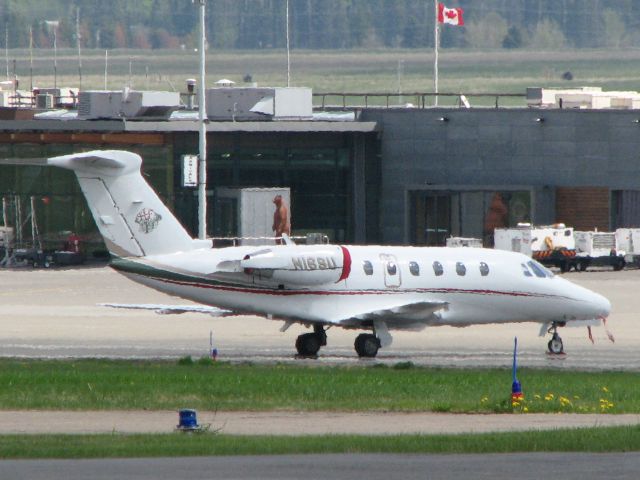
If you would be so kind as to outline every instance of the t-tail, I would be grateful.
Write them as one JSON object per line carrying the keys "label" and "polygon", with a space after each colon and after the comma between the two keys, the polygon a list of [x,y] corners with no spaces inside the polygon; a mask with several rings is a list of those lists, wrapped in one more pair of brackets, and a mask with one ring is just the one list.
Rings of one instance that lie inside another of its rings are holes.
{"label": "t-tail", "polygon": [[56,166],[74,171],[95,221],[110,253],[118,257],[158,255],[191,250],[211,246],[211,242],[194,240],[190,236],[141,175],[142,158],[134,153],[116,150],[104,150],[59,156],[45,159],[29,160],[16,159],[0,161],[4,163]]}

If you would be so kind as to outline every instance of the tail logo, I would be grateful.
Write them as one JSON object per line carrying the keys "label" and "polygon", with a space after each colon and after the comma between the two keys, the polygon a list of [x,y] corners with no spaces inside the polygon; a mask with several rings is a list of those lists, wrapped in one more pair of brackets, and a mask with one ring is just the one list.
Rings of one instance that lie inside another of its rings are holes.
{"label": "tail logo", "polygon": [[162,219],[161,215],[157,214],[154,210],[150,209],[144,208],[136,215],[135,221],[140,227],[140,231],[147,234],[154,230]]}

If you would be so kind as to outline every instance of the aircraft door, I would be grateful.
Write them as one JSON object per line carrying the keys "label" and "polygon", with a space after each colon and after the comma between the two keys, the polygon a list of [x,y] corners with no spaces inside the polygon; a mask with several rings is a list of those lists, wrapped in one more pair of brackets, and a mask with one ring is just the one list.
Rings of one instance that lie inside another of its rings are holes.
{"label": "aircraft door", "polygon": [[385,286],[391,288],[398,288],[401,284],[401,274],[400,267],[395,256],[388,254],[380,254],[380,257],[384,274],[384,278]]}

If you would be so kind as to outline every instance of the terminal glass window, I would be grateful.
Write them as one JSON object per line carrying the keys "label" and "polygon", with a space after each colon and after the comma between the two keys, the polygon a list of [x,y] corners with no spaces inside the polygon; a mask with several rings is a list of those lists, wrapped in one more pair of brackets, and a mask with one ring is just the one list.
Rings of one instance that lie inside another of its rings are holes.
{"label": "terminal glass window", "polygon": [[[208,187],[215,191],[219,187],[235,189],[251,187],[260,188],[289,187],[291,194],[290,214],[293,234],[323,233],[333,242],[346,242],[352,239],[352,184],[351,147],[347,137],[341,134],[312,132],[281,134],[251,132],[253,133],[223,133],[215,135],[215,140],[209,143],[208,162]],[[213,210],[211,209],[211,217],[208,222],[209,233],[227,230],[228,218],[213,218]],[[184,194],[192,196],[182,207],[186,211],[197,210],[196,192],[189,190]],[[191,145],[184,139],[184,144],[176,147],[176,155],[197,147],[197,143]],[[187,223],[193,231],[198,226],[194,216]]]}
{"label": "terminal glass window", "polygon": [[531,222],[531,191],[460,191],[433,190],[410,192],[411,221],[410,228],[410,240],[415,245],[444,246],[449,236],[481,239],[484,247],[493,247],[493,229],[504,227],[515,227],[519,222]]}

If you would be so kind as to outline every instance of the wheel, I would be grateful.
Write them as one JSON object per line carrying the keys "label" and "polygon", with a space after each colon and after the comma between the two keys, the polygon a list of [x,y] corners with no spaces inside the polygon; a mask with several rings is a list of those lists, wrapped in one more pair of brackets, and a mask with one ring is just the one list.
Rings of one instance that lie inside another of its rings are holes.
{"label": "wheel", "polygon": [[560,336],[556,334],[554,334],[552,338],[548,343],[548,348],[551,353],[555,354],[559,354],[563,353],[563,344],[562,340]]}
{"label": "wheel", "polygon": [[357,353],[360,357],[365,357],[372,358],[376,356],[379,348],[380,348],[380,341],[375,335],[371,334],[360,334],[356,339],[354,345],[355,349]]}
{"label": "wheel", "polygon": [[570,266],[569,262],[564,261],[562,262],[561,262],[559,266],[562,273],[565,273],[569,271],[570,267]]}
{"label": "wheel", "polygon": [[622,270],[625,266],[626,263],[624,259],[620,258],[616,260],[613,266],[614,271],[618,271]]}
{"label": "wheel", "polygon": [[320,348],[322,343],[320,338],[317,334],[313,333],[307,333],[301,335],[297,337],[296,344],[296,348],[298,352],[301,356],[316,356]]}
{"label": "wheel", "polygon": [[578,264],[579,271],[583,272],[584,270],[585,272],[588,266],[588,262],[586,261],[580,261]]}

